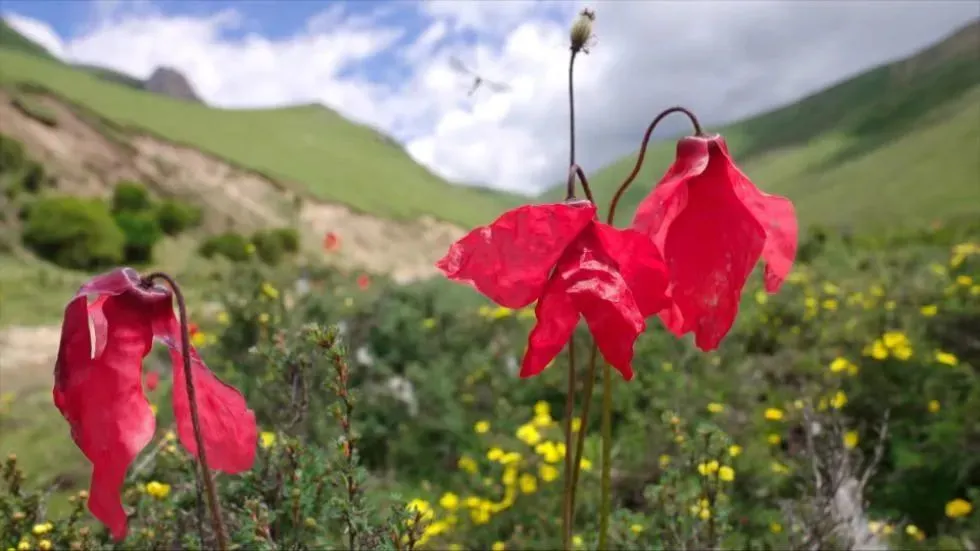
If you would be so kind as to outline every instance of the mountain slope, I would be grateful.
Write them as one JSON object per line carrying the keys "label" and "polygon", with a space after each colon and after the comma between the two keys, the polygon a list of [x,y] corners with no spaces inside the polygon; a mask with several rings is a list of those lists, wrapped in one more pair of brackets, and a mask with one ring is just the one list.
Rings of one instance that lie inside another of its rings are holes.
{"label": "mountain slope", "polygon": [[91,111],[115,124],[144,132],[215,155],[307,192],[320,199],[341,203],[363,212],[396,219],[410,219],[426,215],[464,225],[485,222],[520,200],[516,196],[486,192],[449,184],[417,163],[399,147],[393,146],[389,138],[370,128],[353,123],[321,105],[259,110],[221,110],[163,97],[107,81],[62,63],[0,46],[0,85],[41,87],[51,94]]}
{"label": "mountain slope", "polygon": [[27,53],[33,55],[53,60],[56,58],[44,47],[19,33],[4,20],[0,17],[0,48]]}
{"label": "mountain slope", "polygon": [[[870,230],[898,226],[915,226],[938,219],[980,213],[980,79],[980,21],[974,22],[936,45],[906,59],[881,66],[805,98],[793,104],[716,130],[724,136],[743,170],[764,190],[785,195],[796,201],[802,223],[841,226]],[[621,202],[620,223],[625,222],[674,157],[674,140],[651,144],[641,174]],[[600,170],[589,179],[598,201],[605,205],[635,163],[635,153]],[[563,191],[557,188],[546,193],[548,199],[560,198]]]}

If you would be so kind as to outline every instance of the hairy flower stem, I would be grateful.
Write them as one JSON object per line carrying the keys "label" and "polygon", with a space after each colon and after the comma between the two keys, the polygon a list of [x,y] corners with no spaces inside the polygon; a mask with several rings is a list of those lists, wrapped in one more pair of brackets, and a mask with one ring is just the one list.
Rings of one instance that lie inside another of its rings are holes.
{"label": "hairy flower stem", "polygon": [[[569,122],[569,134],[570,138],[569,157],[569,167],[575,166],[576,162],[575,125],[574,83],[574,66],[576,58],[578,52],[573,49],[570,55],[568,73]],[[567,183],[566,192],[566,201],[575,198],[574,187],[574,180],[570,177]]]}
{"label": "hairy flower stem", "polygon": [[622,196],[638,175],[643,163],[649,141],[656,126],[667,116],[674,113],[683,113],[689,118],[694,128],[695,136],[704,136],[698,118],[690,111],[683,107],[675,106],[666,109],[656,116],[647,129],[641,142],[638,157],[634,167],[632,171],[616,192],[611,201],[607,221],[608,224],[612,225],[614,220],[616,209]]}
{"label": "hairy flower stem", "polygon": [[144,281],[152,284],[153,280],[158,279],[165,281],[172,290],[177,303],[181,336],[181,350],[185,380],[193,431],[199,459],[212,522],[212,526],[217,542],[217,550],[222,551],[227,551],[227,537],[223,523],[221,507],[208,465],[204,441],[200,425],[199,415],[191,363],[189,326],[187,316],[186,304],[180,288],[174,279],[166,273],[156,272],[145,277]]}

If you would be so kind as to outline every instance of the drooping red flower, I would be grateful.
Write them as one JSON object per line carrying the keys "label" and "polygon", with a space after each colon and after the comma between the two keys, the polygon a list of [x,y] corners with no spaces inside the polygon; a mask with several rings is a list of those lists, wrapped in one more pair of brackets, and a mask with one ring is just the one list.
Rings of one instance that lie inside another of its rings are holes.
{"label": "drooping red flower", "polygon": [[145,381],[146,389],[151,392],[155,390],[158,386],[160,377],[159,372],[155,371],[149,371],[145,377]]}
{"label": "drooping red flower", "polygon": [[370,286],[371,281],[369,276],[366,274],[362,274],[358,276],[356,281],[358,286],[361,290],[367,290]]}
{"label": "drooping red flower", "polygon": [[340,248],[340,241],[339,237],[336,233],[332,232],[327,232],[324,238],[323,245],[324,249],[328,252],[334,252]]}
{"label": "drooping red flower", "polygon": [[716,135],[687,137],[678,141],[675,161],[652,192],[637,208],[632,227],[650,237],[662,252],[670,272],[671,307],[661,312],[660,317],[668,329],[678,337],[693,330],[697,346],[704,351],[715,349],[734,324],[744,283],[761,256],[766,262],[764,278],[766,291],[775,293],[791,270],[797,250],[798,226],[794,206],[788,199],[763,193],[734,165],[723,137]]}
{"label": "drooping red flower", "polygon": [[[127,519],[119,495],[128,467],[153,436],[156,421],[142,389],[142,364],[155,338],[169,347],[173,369],[173,404],[179,440],[192,455],[198,455],[193,433],[180,348],[181,340],[180,326],[173,310],[171,292],[163,287],[143,285],[135,269],[121,268],[95,277],[83,285],[66,307],[55,371],[54,402],[70,425],[73,439],[93,466],[88,506],[93,515],[106,525],[118,541],[126,537]],[[192,367],[200,420],[209,468],[235,474],[251,468],[256,451],[257,431],[255,417],[238,391],[220,381],[205,365],[192,347]]]}
{"label": "drooping red flower", "polygon": [[489,225],[475,229],[453,244],[437,266],[448,278],[470,284],[497,304],[509,308],[522,308],[537,300],[535,326],[530,334],[520,373],[522,378],[537,375],[558,355],[571,337],[581,315],[585,320],[604,358],[628,380],[634,376],[631,365],[635,340],[645,329],[645,319],[670,304],[665,295],[668,278],[660,253],[649,239],[636,231],[617,229],[597,221],[595,206],[585,201],[567,203],[523,206],[505,213]]}

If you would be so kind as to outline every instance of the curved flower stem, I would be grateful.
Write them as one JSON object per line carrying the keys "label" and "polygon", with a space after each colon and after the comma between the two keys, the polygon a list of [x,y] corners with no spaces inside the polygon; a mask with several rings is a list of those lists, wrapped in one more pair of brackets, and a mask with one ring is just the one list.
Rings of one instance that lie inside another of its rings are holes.
{"label": "curved flower stem", "polygon": [[156,272],[145,277],[144,281],[152,283],[153,280],[158,279],[165,281],[173,291],[178,307],[179,322],[181,331],[181,350],[185,380],[193,431],[201,467],[202,475],[212,520],[212,525],[217,541],[217,550],[222,551],[227,551],[227,537],[222,519],[222,513],[214,483],[209,470],[203,436],[201,430],[191,363],[189,325],[187,319],[187,312],[185,300],[179,286],[173,278],[166,273]]}
{"label": "curved flower stem", "polygon": [[703,136],[702,128],[697,118],[692,112],[685,108],[680,106],[676,106],[666,109],[658,114],[648,127],[641,143],[637,160],[631,173],[621,185],[614,195],[611,201],[607,222],[612,225],[618,203],[625,192],[639,173],[643,163],[647,147],[652,134],[657,125],[667,116],[674,113],[683,113],[689,118],[694,128],[695,136]]}
{"label": "curved flower stem", "polygon": [[603,389],[601,426],[602,448],[600,519],[598,543],[598,549],[602,550],[609,549],[607,544],[609,527],[609,519],[611,511],[611,451],[612,443],[611,439],[612,411],[612,367],[606,364],[603,369]]}
{"label": "curved flower stem", "polygon": [[587,199],[595,205],[594,197],[592,193],[590,185],[583,169],[577,164],[574,163],[570,165],[568,177],[568,186],[574,190],[574,180],[577,175]]}

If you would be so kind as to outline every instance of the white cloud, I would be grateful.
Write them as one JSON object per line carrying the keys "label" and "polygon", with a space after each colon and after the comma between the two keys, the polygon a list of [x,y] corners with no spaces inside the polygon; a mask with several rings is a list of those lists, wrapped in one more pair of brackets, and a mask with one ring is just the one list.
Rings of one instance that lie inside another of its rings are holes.
{"label": "white cloud", "polygon": [[63,45],[61,39],[51,26],[45,22],[11,13],[4,13],[3,18],[8,24],[18,32],[36,43],[42,46],[54,55],[59,57],[63,56]]}
{"label": "white cloud", "polygon": [[[287,38],[272,40],[252,34],[243,39],[229,39],[226,32],[242,22],[241,14],[228,11],[197,18],[169,17],[145,6],[137,12],[105,9],[98,23],[61,44],[47,25],[23,18],[11,18],[12,25],[71,60],[100,64],[144,77],[159,65],[171,65],[186,73],[204,99],[218,106],[265,106],[318,100],[357,120],[374,124],[401,138],[412,156],[448,178],[530,193],[564,179],[568,153],[566,80],[569,26],[580,4],[522,1],[499,2],[451,0],[426,2],[416,5],[425,23],[383,24],[369,15],[353,16],[334,6]],[[575,66],[579,162],[590,171],[634,149],[649,119],[660,109],[680,103],[692,108],[710,126],[788,102],[869,67],[914,52],[980,15],[974,3],[956,0],[921,2],[897,0],[669,1],[619,0],[596,4],[598,45]],[[457,56],[485,77],[509,83],[512,91],[498,95],[485,88],[466,98],[473,80],[450,70],[448,57]],[[360,70],[375,54],[397,47],[387,58],[408,64],[407,77],[391,78],[392,71]],[[367,74],[382,74],[386,77],[372,81]]]}

